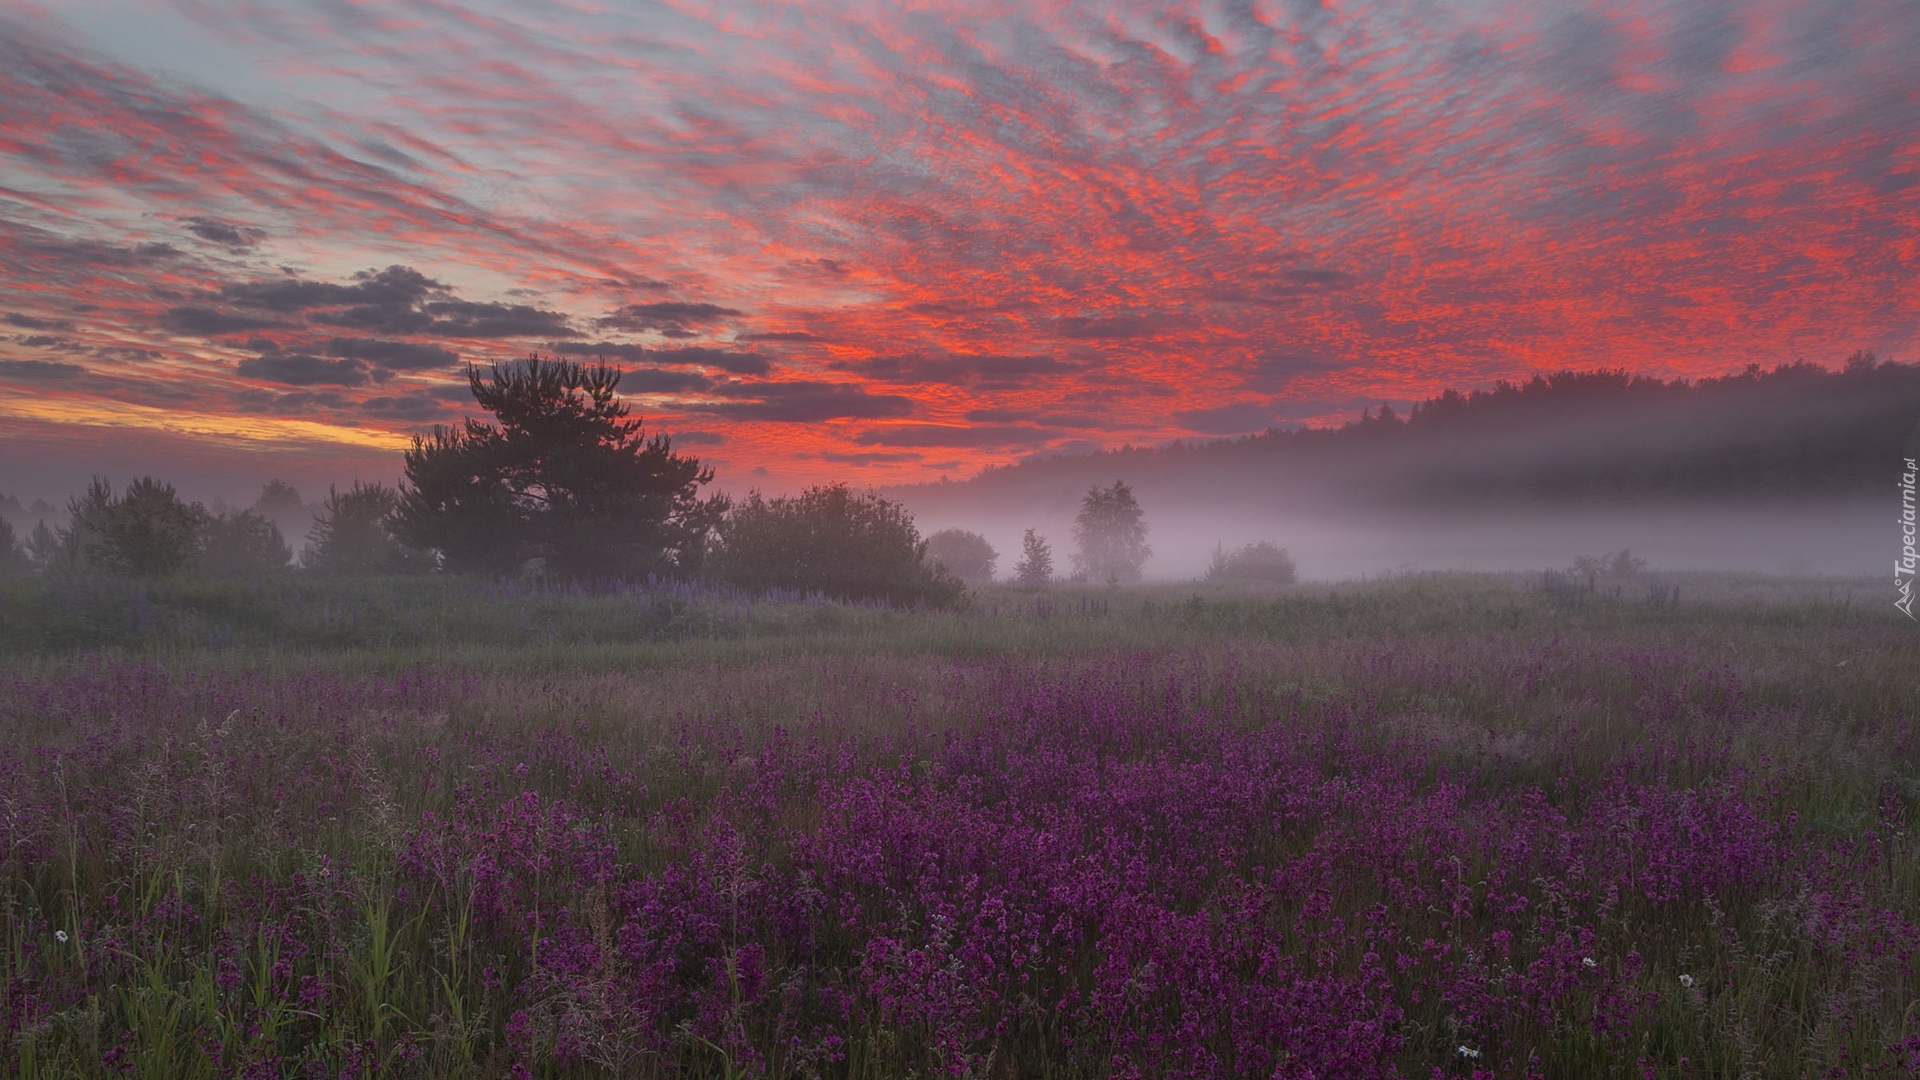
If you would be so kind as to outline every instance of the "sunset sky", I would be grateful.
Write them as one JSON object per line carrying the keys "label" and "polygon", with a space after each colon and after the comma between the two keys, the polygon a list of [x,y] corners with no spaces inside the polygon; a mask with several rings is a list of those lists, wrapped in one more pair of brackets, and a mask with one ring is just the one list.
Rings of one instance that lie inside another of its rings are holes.
{"label": "sunset sky", "polygon": [[643,0],[73,0],[0,3],[0,492],[59,497],[91,472],[241,480],[392,478],[409,433],[464,414],[464,366],[539,352],[614,361],[648,426],[716,465],[728,487],[923,480],[1037,452],[1241,434],[1288,422],[1336,423],[1365,407],[1574,366],[1696,376],[1806,359],[1834,365],[1858,347],[1909,360],[1920,346],[1920,5],[1908,0],[1731,3],[967,2],[648,3]]}

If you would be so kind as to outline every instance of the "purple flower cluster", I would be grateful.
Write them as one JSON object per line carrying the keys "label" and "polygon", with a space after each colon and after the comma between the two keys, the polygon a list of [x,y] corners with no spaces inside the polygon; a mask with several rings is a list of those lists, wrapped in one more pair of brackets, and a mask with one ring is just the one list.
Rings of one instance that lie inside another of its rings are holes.
{"label": "purple flower cluster", "polygon": [[[116,660],[11,677],[0,690],[0,885],[6,903],[0,1047],[12,1069],[187,1075],[1038,1075],[1232,1077],[1801,1075],[1813,1067],[1893,1074],[1920,1055],[1920,922],[1910,780],[1917,755],[1911,718],[1885,716],[1864,735],[1749,693],[1741,676],[1676,656],[1512,644],[1431,655],[1358,644],[1336,658],[1340,679],[1310,680],[1283,649],[950,662],[933,682],[957,724],[897,687],[873,715],[754,716],[724,711],[622,725],[609,682],[419,670],[364,675],[173,669]],[[1815,775],[1793,747],[1816,734],[1883,757],[1854,775]],[[1515,717],[1551,698],[1560,715]]]}

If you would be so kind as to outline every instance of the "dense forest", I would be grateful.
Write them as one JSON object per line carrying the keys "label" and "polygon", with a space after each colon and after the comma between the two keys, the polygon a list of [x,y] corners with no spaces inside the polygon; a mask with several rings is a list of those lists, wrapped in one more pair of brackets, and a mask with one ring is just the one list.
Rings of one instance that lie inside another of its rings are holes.
{"label": "dense forest", "polygon": [[1856,353],[1838,371],[1804,362],[1697,380],[1664,380],[1618,370],[1566,371],[1463,393],[1451,390],[1415,405],[1405,416],[1384,405],[1341,427],[1276,430],[1237,439],[1173,444],[1068,457],[1040,457],[984,471],[969,481],[897,489],[915,506],[980,499],[1028,501],[1123,475],[1141,486],[1181,492],[1181,502],[1265,501],[1276,496],[1327,503],[1381,500],[1431,507],[1506,504],[1835,498],[1879,494],[1891,483],[1920,414],[1920,366],[1879,361],[1870,353]]}

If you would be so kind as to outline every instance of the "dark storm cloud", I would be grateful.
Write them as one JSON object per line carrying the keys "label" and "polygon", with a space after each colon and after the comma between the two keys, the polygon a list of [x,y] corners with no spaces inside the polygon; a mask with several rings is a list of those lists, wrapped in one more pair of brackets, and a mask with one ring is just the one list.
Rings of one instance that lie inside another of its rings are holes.
{"label": "dark storm cloud", "polygon": [[322,350],[329,356],[367,361],[380,368],[401,371],[417,371],[449,368],[458,363],[459,357],[454,352],[437,346],[382,339],[336,338],[326,343]]}
{"label": "dark storm cloud", "polygon": [[200,306],[182,306],[169,309],[162,314],[160,321],[162,327],[173,333],[190,336],[211,337],[277,327],[284,325],[272,318],[226,312]]}
{"label": "dark storm cloud", "polygon": [[727,317],[742,315],[739,310],[708,303],[663,301],[625,305],[609,316],[596,320],[596,326],[633,331],[688,331],[691,327],[711,325]]}
{"label": "dark storm cloud", "polygon": [[874,419],[910,416],[915,405],[911,399],[902,396],[869,394],[863,387],[853,384],[793,381],[777,382],[729,383],[714,387],[711,393],[716,396],[738,400],[687,406],[687,410],[740,420],[806,423],[845,418]]}
{"label": "dark storm cloud", "polygon": [[63,362],[32,360],[0,360],[0,379],[18,382],[42,384],[65,383],[77,381],[86,374],[86,369],[77,365]]}
{"label": "dark storm cloud", "polygon": [[337,386],[358,386],[368,382],[368,375],[363,362],[349,359],[332,360],[305,354],[294,353],[269,355],[240,361],[236,366],[238,373],[246,377],[296,386],[332,385]]}
{"label": "dark storm cloud", "polygon": [[195,216],[186,219],[183,223],[188,231],[208,242],[235,249],[246,249],[256,246],[267,237],[266,231],[256,228],[232,224],[211,218]]}

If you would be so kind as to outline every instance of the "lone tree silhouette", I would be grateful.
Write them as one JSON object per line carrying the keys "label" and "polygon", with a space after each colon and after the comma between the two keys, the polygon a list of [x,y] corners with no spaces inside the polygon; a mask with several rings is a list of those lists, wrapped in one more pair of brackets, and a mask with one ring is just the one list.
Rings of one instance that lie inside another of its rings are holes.
{"label": "lone tree silhouette", "polygon": [[701,500],[697,491],[714,477],[695,457],[673,454],[668,435],[647,436],[616,393],[622,372],[607,365],[543,359],[536,354],[524,361],[492,366],[487,376],[469,366],[469,384],[476,401],[495,417],[495,424],[468,419],[460,429],[437,426],[428,437],[417,437],[405,457],[405,479],[391,521],[394,536],[408,546],[439,551],[447,570],[510,572],[537,558],[547,571],[566,577],[623,577],[649,573],[697,572],[711,531],[727,506],[724,496]]}
{"label": "lone tree silhouette", "polygon": [[1073,557],[1075,569],[1094,580],[1111,583],[1136,582],[1141,578],[1141,566],[1152,551],[1145,541],[1147,531],[1142,512],[1129,487],[1117,479],[1111,488],[1089,487],[1072,529],[1078,550]]}

